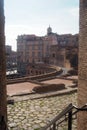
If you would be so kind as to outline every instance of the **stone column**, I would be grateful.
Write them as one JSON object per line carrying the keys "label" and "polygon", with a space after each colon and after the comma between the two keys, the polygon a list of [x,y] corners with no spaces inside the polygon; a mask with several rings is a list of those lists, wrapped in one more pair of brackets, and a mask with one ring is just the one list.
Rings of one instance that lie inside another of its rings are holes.
{"label": "stone column", "polygon": [[[80,107],[86,104],[87,102],[87,0],[80,0],[80,26],[79,41],[79,76],[78,91],[78,106]],[[87,130],[87,112],[79,112],[78,117],[78,130]]]}
{"label": "stone column", "polygon": [[5,57],[6,59],[5,52],[5,38],[4,33],[5,35],[4,30],[4,25],[5,21],[4,12],[4,0],[0,0],[0,117],[3,116],[6,122],[7,118],[7,108],[6,93],[6,66]]}

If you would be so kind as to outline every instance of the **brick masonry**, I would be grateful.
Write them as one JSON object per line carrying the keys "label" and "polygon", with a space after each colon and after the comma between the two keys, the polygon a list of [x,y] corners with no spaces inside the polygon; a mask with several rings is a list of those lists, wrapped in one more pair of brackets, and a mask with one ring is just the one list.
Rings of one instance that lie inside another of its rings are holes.
{"label": "brick masonry", "polygon": [[[7,118],[7,106],[6,108],[7,104],[6,101],[7,103],[6,98],[7,98],[6,93],[6,79],[5,81],[6,74],[5,76],[6,71],[5,56],[5,44],[4,29],[4,25],[5,21],[4,16],[4,0],[0,0],[0,120],[3,115],[5,122]],[[0,128],[1,130],[1,126]]]}
{"label": "brick masonry", "polygon": [[[79,43],[79,80],[78,95],[78,104],[81,108],[81,106],[86,104],[87,102],[87,0],[80,0],[80,28]],[[87,130],[87,112],[80,112],[78,115],[78,130]]]}

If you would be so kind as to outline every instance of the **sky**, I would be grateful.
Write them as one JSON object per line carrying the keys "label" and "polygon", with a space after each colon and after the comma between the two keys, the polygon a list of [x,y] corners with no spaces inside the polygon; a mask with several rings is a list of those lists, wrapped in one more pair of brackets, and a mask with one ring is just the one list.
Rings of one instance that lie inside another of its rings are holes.
{"label": "sky", "polygon": [[6,45],[10,45],[12,46],[12,50],[15,50],[15,52],[17,48],[16,46],[17,42],[16,41],[18,35],[27,34],[34,34],[38,36],[43,36],[47,34],[47,29],[49,26],[49,24],[52,28],[52,30],[54,33],[61,34],[65,34],[69,33],[71,34],[75,34],[79,32],[79,0],[4,0],[5,20],[5,31],[6,41]]}

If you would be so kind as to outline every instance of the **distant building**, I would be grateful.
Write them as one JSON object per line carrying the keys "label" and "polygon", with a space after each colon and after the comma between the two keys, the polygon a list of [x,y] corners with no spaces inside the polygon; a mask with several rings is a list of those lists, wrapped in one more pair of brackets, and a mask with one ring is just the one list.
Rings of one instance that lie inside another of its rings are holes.
{"label": "distant building", "polygon": [[[41,37],[34,35],[21,35],[17,37],[17,57],[18,65],[18,69],[19,73],[21,71],[23,73],[26,73],[26,69],[25,71],[26,65],[27,65],[35,63],[45,63],[49,64],[50,49],[51,45],[56,45],[57,43],[57,37],[54,35],[48,35],[52,33],[52,29],[49,27],[47,30],[47,35],[42,37]],[[22,71],[23,69],[23,72]]]}
{"label": "distant building", "polygon": [[8,45],[6,45],[6,55],[10,55],[12,50],[12,47]]}
{"label": "distant building", "polygon": [[21,35],[17,37],[17,58],[18,68],[18,72],[24,74],[24,75],[26,74],[26,70],[27,66],[30,66],[28,65],[36,63],[40,64],[38,63],[52,64],[56,65],[65,66],[65,54],[66,56],[65,52],[67,51],[63,50],[67,48],[69,47],[69,48],[73,46],[78,46],[78,34],[76,35],[67,34],[63,35],[58,35],[57,33],[53,33],[52,30],[53,29],[49,26],[47,29],[47,34],[48,35],[44,36],[39,37],[41,36],[31,35]]}
{"label": "distant building", "polygon": [[55,65],[62,67],[65,67],[65,58],[66,60],[65,55],[65,48],[61,48],[57,45],[52,45],[50,49],[51,50],[50,53],[51,51],[50,56],[50,64]]}
{"label": "distant building", "polygon": [[7,69],[11,69],[15,66],[17,66],[17,52],[13,51],[12,52],[12,47],[8,45],[6,45],[6,65]]}
{"label": "distant building", "polygon": [[62,47],[78,47],[79,39],[79,35],[77,34],[74,35],[70,34],[65,34],[61,35],[58,35],[58,44]]}
{"label": "distant building", "polygon": [[57,65],[62,67],[66,67],[70,68],[71,66],[70,62],[71,58],[72,57],[77,54],[78,56],[78,47],[79,41],[78,36],[79,38],[78,34],[73,35],[69,34],[60,35],[54,34],[52,35],[57,35],[57,45],[53,45],[51,46],[50,57],[50,64],[52,64]]}

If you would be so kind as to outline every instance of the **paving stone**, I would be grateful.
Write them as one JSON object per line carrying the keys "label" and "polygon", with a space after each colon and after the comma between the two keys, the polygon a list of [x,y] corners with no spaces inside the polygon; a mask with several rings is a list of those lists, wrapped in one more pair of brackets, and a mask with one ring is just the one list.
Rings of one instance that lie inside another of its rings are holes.
{"label": "paving stone", "polygon": [[40,126],[43,127],[47,124],[44,123],[40,123]]}
{"label": "paving stone", "polygon": [[17,127],[17,124],[15,123],[10,123],[9,126],[10,127],[12,128]]}
{"label": "paving stone", "polygon": [[[64,109],[68,104],[72,102],[73,103],[76,105],[77,103],[77,93],[74,93],[72,94],[59,96],[47,98],[44,98],[32,100],[28,99],[25,101],[19,101],[14,104],[14,107],[13,107],[10,105],[8,105],[8,124],[9,128],[13,128],[10,130],[17,130],[15,129],[19,130],[17,129],[24,130],[35,130],[37,128],[43,127]],[[76,124],[75,122],[73,126],[75,129]],[[60,129],[61,130],[61,126]]]}

